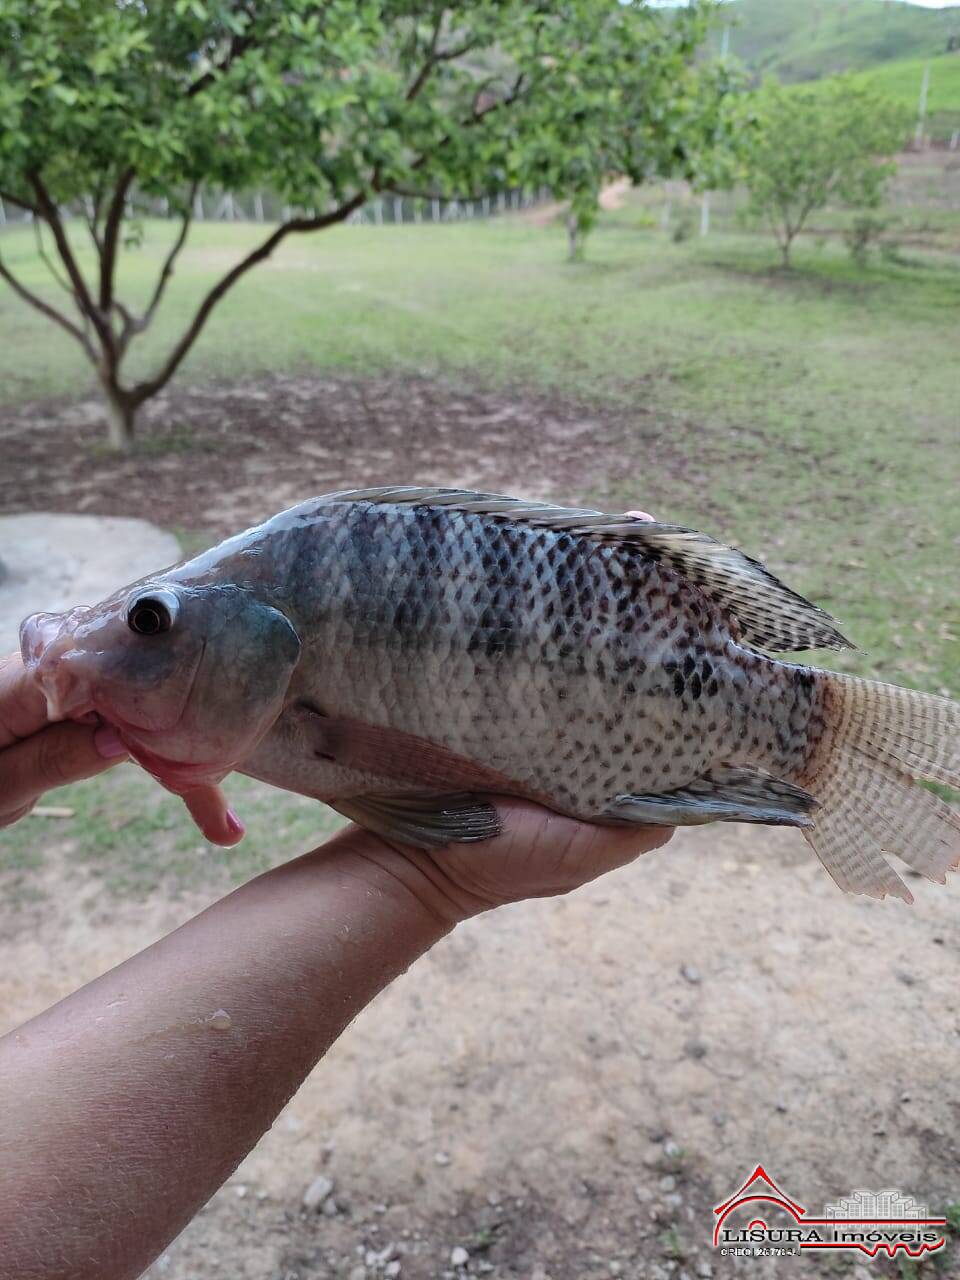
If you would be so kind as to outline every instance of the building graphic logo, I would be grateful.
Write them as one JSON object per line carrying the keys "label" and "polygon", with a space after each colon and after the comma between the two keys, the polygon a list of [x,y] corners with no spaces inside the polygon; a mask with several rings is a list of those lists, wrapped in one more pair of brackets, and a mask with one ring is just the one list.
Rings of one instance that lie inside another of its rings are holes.
{"label": "building graphic logo", "polygon": [[735,1194],[714,1209],[713,1246],[725,1256],[791,1256],[810,1250],[855,1251],[874,1257],[883,1254],[891,1258],[900,1253],[915,1259],[945,1247],[946,1218],[930,1216],[927,1206],[898,1190],[856,1190],[825,1206],[820,1216],[814,1216],[779,1187],[762,1165],[758,1165]]}

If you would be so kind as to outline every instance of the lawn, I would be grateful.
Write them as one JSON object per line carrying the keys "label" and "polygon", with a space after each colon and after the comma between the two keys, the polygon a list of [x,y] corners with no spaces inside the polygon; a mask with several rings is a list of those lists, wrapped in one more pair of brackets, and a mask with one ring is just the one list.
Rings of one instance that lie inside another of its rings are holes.
{"label": "lawn", "polygon": [[[766,238],[726,233],[676,244],[658,230],[638,228],[628,207],[602,221],[583,264],[566,264],[562,228],[515,219],[434,227],[347,227],[289,243],[228,296],[178,377],[181,385],[285,371],[348,371],[361,376],[397,370],[503,391],[544,393],[613,414],[623,423],[622,463],[602,482],[564,496],[619,507],[640,505],[668,519],[697,525],[766,558],[789,582],[834,612],[861,651],[830,657],[831,664],[935,691],[960,693],[960,610],[955,583],[960,537],[958,414],[960,402],[960,259],[924,251],[857,269],[838,244],[801,244],[792,273],[775,269],[776,251]],[[90,374],[70,341],[6,293],[0,294],[0,393],[7,404],[90,392]],[[197,226],[157,326],[133,364],[142,372],[173,339],[202,292],[265,231],[249,224]],[[162,258],[170,226],[148,223],[143,246],[123,256],[124,293],[142,298]],[[0,241],[4,259],[32,285],[45,279],[30,232],[14,227]],[[531,453],[527,468],[504,482],[519,493],[538,476],[538,457]],[[189,836],[180,828],[161,837],[174,852]],[[304,836],[295,813],[290,848]]]}

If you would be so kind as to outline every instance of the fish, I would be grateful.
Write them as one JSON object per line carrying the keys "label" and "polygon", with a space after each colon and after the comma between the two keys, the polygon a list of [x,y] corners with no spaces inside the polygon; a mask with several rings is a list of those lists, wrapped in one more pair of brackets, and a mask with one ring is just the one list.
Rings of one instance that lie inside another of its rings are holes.
{"label": "fish", "polygon": [[960,863],[960,815],[921,781],[960,786],[960,705],[949,699],[784,660],[777,654],[850,646],[829,614],[785,585],[757,560],[698,531],[674,524],[459,489],[400,486],[336,491],[305,501],[191,559],[127,586],[97,605],[28,617],[21,629],[22,660],[45,695],[51,718],[94,718],[112,725],[132,757],[170,790],[181,793],[236,771],[320,801],[383,838],[426,849],[490,838],[500,830],[496,796],[519,796],[592,824],[685,826],[732,821],[797,827],[841,890],[876,897],[913,898],[887,854],[938,884]]}

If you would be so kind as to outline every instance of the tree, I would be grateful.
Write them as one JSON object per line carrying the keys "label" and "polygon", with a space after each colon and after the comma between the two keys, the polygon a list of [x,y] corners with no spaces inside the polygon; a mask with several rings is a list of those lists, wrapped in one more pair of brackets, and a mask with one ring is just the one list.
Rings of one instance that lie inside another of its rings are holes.
{"label": "tree", "polygon": [[[112,443],[129,445],[137,409],[172,378],[223,296],[287,237],[332,227],[379,193],[470,196],[513,185],[551,183],[562,195],[576,190],[576,169],[566,149],[587,157],[616,110],[642,111],[646,133],[659,137],[658,116],[669,114],[671,76],[685,64],[704,3],[678,16],[649,9],[643,0],[432,0],[137,0],[0,0],[0,196],[30,213],[41,236],[41,251],[68,298],[64,306],[27,287],[0,257],[0,275],[17,294],[77,339],[96,370],[105,399]],[[194,198],[201,186],[235,192],[266,187],[294,211],[210,289],[180,337],[150,375],[138,382],[123,381],[123,362],[131,344],[151,326],[189,233]],[[117,263],[123,247],[134,240],[147,201],[165,200],[180,220],[151,295],[136,309],[117,294]],[[93,250],[94,270],[88,274],[78,253],[71,214],[81,216]]]}
{"label": "tree", "polygon": [[745,180],[753,212],[768,223],[781,251],[783,266],[789,267],[791,246],[812,212],[834,202],[863,209],[876,208],[882,200],[887,180],[896,167],[888,158],[902,146],[908,124],[903,110],[874,90],[842,77],[808,88],[786,88],[772,83],[765,85],[755,100],[756,121],[744,149]]}
{"label": "tree", "polygon": [[732,179],[745,99],[736,92],[743,86],[740,74],[726,61],[699,64],[694,60],[713,19],[713,10],[689,8],[676,12],[671,26],[659,30],[655,56],[635,61],[612,53],[608,63],[617,81],[605,101],[594,103],[589,138],[576,137],[577,120],[568,121],[568,138],[555,149],[549,185],[571,195],[567,221],[570,260],[582,257],[585,239],[596,220],[603,183],[613,174],[624,175],[637,185],[656,177],[680,177],[697,187],[728,185]]}

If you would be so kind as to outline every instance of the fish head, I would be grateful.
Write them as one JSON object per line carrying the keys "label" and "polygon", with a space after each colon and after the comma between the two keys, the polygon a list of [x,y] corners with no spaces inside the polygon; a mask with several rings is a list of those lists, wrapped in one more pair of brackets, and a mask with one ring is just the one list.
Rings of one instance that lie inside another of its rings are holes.
{"label": "fish head", "polygon": [[40,613],[26,619],[19,630],[24,665],[46,697],[49,718],[102,721],[113,727],[131,755],[169,788],[178,791],[220,779],[244,759],[281,713],[286,690],[300,654],[300,638],[285,615],[251,590],[233,583],[182,580],[176,570],[143,580],[92,607],[81,606],[60,614]]}

